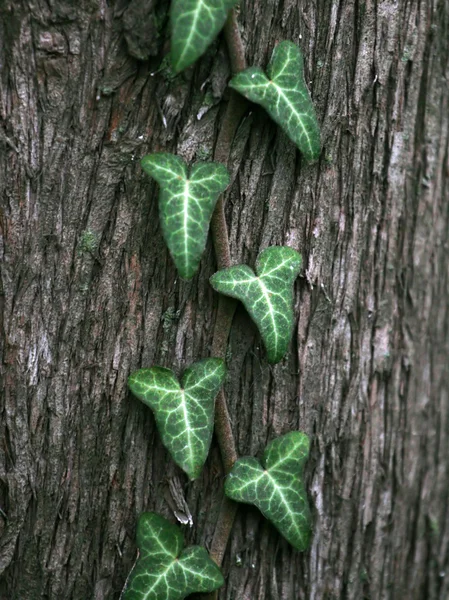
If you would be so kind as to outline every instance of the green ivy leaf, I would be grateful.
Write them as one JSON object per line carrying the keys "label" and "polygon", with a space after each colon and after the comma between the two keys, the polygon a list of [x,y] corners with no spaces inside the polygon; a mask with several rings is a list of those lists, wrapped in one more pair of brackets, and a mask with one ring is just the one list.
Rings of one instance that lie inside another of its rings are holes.
{"label": "green ivy leaf", "polygon": [[184,279],[191,279],[196,272],[205,247],[210,220],[220,193],[224,191],[229,183],[229,173],[224,165],[211,162],[200,162],[193,164],[189,172],[187,165],[180,157],[167,153],[155,153],[143,157],[141,163],[144,170],[157,181],[161,188],[159,196],[159,209],[163,235],[179,273]]}
{"label": "green ivy leaf", "polygon": [[139,557],[128,579],[122,598],[126,600],[182,600],[194,592],[210,592],[222,586],[224,582],[220,569],[210,558],[206,550],[199,546],[193,546],[183,550],[184,544],[183,536],[179,529],[164,518],[154,513],[148,512],[140,516],[137,528],[137,543],[139,550]]}
{"label": "green ivy leaf", "polygon": [[218,358],[208,358],[193,364],[182,375],[182,388],[172,370],[156,366],[149,369],[140,369],[131,375],[128,382],[133,394],[153,410],[157,426],[164,444],[177,464],[188,474],[191,479],[195,479],[200,473],[208,454],[213,430],[214,418],[214,400],[224,380],[226,371],[224,361]]}
{"label": "green ivy leaf", "polygon": [[247,457],[237,460],[225,482],[225,492],[227,496],[236,501],[244,503],[253,504],[259,508],[262,513],[294,547],[302,551],[308,547],[311,529],[311,520],[306,491],[302,480],[303,468],[309,453],[309,437],[302,432],[291,432],[272,441],[266,448],[261,463],[255,458]]}
{"label": "green ivy leaf", "polygon": [[176,72],[180,72],[192,64],[202,55],[224,26],[229,10],[236,4],[236,0],[172,0],[170,17],[171,21],[171,56],[173,68]]}
{"label": "green ivy leaf", "polygon": [[314,109],[304,77],[303,57],[299,48],[293,43],[289,41],[283,41],[274,49],[271,60],[267,68],[268,78],[260,67],[252,67],[238,74],[231,79],[229,85],[250,100],[263,106],[278,125],[283,129],[304,155],[306,159],[312,161],[318,159],[320,152],[320,133]]}
{"label": "green ivy leaf", "polygon": [[272,363],[279,362],[286,352],[292,335],[294,323],[293,306],[293,283],[299,273],[301,265],[301,255],[292,248],[272,246],[261,252],[256,262],[256,274],[246,265],[233,266],[215,273],[210,280],[211,284],[215,290],[225,295],[234,297],[241,301],[258,327],[267,350],[268,360]]}

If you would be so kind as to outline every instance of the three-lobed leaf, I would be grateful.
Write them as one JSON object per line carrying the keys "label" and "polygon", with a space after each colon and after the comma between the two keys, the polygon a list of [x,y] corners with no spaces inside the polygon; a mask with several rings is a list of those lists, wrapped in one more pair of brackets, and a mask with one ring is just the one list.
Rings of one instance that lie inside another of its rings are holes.
{"label": "three-lobed leaf", "polygon": [[224,26],[229,10],[235,5],[237,0],[172,0],[170,16],[171,26],[171,55],[172,65],[175,72],[179,72],[191,65],[202,55]]}
{"label": "three-lobed leaf", "polygon": [[263,106],[274,120],[287,134],[308,160],[312,161],[318,159],[320,152],[320,134],[315,112],[304,77],[304,69],[302,53],[296,45],[289,41],[283,41],[274,49],[271,60],[267,68],[268,78],[260,67],[251,67],[233,77],[229,85],[250,100]]}
{"label": "three-lobed leaf", "polygon": [[259,329],[267,351],[268,359],[271,363],[279,362],[285,354],[291,339],[294,325],[293,304],[293,284],[300,270],[301,264],[301,256],[294,248],[273,246],[261,252],[256,262],[256,275],[248,265],[233,266],[215,273],[210,280],[211,284],[215,290],[225,295],[236,298],[242,302]]}
{"label": "three-lobed leaf", "polygon": [[169,153],[155,153],[143,157],[141,163],[144,170],[157,181],[160,187],[159,200],[159,211],[163,235],[179,273],[183,279],[190,279],[197,271],[206,243],[210,220],[220,193],[224,191],[229,183],[229,173],[224,165],[211,162],[199,162],[192,165],[190,172],[184,159]]}
{"label": "three-lobed leaf", "polygon": [[214,404],[215,398],[224,380],[226,372],[224,361],[218,358],[208,358],[193,364],[184,372],[181,385],[171,369],[159,367],[138,370],[131,375],[128,383],[133,394],[153,410],[162,441],[175,461],[188,475],[192,479],[198,477],[207,457],[211,441],[214,421]]}
{"label": "three-lobed leaf", "polygon": [[164,518],[157,514],[148,512],[140,516],[137,528],[137,543],[139,550],[139,557],[130,575],[121,600],[182,600],[194,592],[210,592],[222,586],[224,582],[220,569],[210,558],[206,550],[199,546],[193,546],[183,550],[184,544],[183,536],[179,529]]}
{"label": "three-lobed leaf", "polygon": [[225,492],[227,496],[236,501],[255,505],[262,513],[294,547],[302,551],[308,547],[311,530],[311,519],[307,496],[303,481],[303,468],[309,452],[309,437],[301,432],[290,432],[272,441],[266,448],[261,463],[256,458],[248,457],[237,460],[225,482]]}

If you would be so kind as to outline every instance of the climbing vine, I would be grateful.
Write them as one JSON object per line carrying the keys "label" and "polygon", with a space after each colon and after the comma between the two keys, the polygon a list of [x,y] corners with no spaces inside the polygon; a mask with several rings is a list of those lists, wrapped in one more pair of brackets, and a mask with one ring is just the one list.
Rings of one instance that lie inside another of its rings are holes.
{"label": "climbing vine", "polygon": [[231,265],[223,193],[229,184],[229,175],[226,167],[234,134],[249,101],[260,104],[296,145],[307,160],[315,161],[320,153],[320,136],[316,116],[303,75],[303,59],[300,49],[290,41],[281,42],[275,49],[265,72],[259,67],[247,68],[237,23],[234,0],[172,0],[170,15],[172,70],[179,72],[193,64],[204,52],[223,27],[233,73],[229,84],[232,89],[214,154],[214,162],[197,162],[189,167],[180,157],[167,153],[156,153],[142,157],[142,167],[159,185],[159,214],[164,238],[180,277],[190,279],[197,272],[211,227],[218,270],[210,279],[211,285],[220,295],[212,345],[212,356],[190,365],[179,380],[172,370],[158,366],[141,369],[130,375],[129,388],[134,395],[152,409],[163,443],[176,463],[192,480],[199,476],[208,454],[214,426],[221,452],[226,478],[224,486],[225,494],[209,555],[204,548],[197,546],[186,548],[179,528],[155,513],[142,513],[137,528],[139,555],[122,592],[122,600],[181,600],[193,592],[215,592],[224,582],[220,567],[239,502],[255,504],[292,546],[302,551],[308,547],[311,530],[310,510],[302,472],[310,449],[307,434],[294,431],[274,439],[268,445],[260,462],[254,457],[237,457],[223,386],[226,374],[225,360],[228,336],[237,301],[241,301],[258,328],[265,347],[267,361],[278,363],[288,351],[294,327],[293,284],[301,269],[301,255],[293,247],[273,246],[261,251],[253,270],[249,265]]}

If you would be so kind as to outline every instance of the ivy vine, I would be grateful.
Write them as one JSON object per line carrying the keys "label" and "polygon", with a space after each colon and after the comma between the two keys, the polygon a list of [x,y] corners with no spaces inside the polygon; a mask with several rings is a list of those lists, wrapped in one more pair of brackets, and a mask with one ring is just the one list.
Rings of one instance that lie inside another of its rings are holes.
{"label": "ivy vine", "polygon": [[224,27],[234,77],[228,82],[233,91],[226,110],[215,153],[215,162],[197,162],[189,167],[181,157],[164,152],[147,155],[142,160],[142,167],[159,185],[159,214],[164,238],[180,276],[188,280],[197,273],[211,224],[218,269],[209,282],[220,295],[211,357],[192,364],[184,373],[180,382],[172,370],[158,366],[143,368],[131,374],[128,385],[133,394],[152,409],[162,441],[174,460],[191,479],[198,477],[208,455],[214,424],[227,477],[224,486],[225,496],[210,552],[199,546],[184,549],[183,535],[177,527],[155,513],[142,513],[137,526],[138,559],[126,582],[122,595],[123,600],[181,600],[193,592],[213,592],[225,583],[219,568],[229,536],[238,503],[254,504],[292,546],[301,551],[307,549],[311,533],[311,515],[302,473],[309,451],[309,437],[301,432],[293,431],[270,441],[260,461],[253,457],[238,458],[223,389],[227,341],[237,299],[241,301],[259,329],[269,362],[276,363],[287,354],[294,326],[293,286],[301,267],[301,255],[294,248],[274,245],[262,251],[257,259],[254,272],[248,265],[231,265],[222,194],[230,183],[226,166],[234,133],[246,107],[238,95],[261,105],[297,146],[306,160],[315,161],[320,155],[320,136],[316,116],[304,78],[302,53],[294,43],[285,40],[275,48],[265,73],[260,67],[246,67],[234,6],[236,0],[172,0],[170,14],[172,67],[176,73],[194,64]]}

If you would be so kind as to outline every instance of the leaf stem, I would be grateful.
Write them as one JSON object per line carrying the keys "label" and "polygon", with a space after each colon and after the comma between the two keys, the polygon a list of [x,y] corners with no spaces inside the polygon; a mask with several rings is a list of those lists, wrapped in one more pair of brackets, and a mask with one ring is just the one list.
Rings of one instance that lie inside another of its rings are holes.
{"label": "leaf stem", "polygon": [[246,63],[245,52],[240,34],[237,18],[237,9],[233,8],[229,13],[224,29],[224,34],[228,49],[229,56],[231,64],[231,69],[234,75],[235,74],[246,69],[247,65]]}
{"label": "leaf stem", "polygon": [[[230,157],[231,146],[237,129],[247,107],[247,101],[238,93],[231,91],[230,96],[218,137],[214,153],[214,160],[227,165]],[[216,398],[215,413],[215,430],[221,453],[225,475],[229,472],[237,458],[237,454],[225,395],[222,389]],[[212,343],[212,353],[214,357],[225,358],[229,335],[236,306],[235,300],[220,295]],[[211,546],[210,555],[217,564],[221,565],[237,510],[237,504],[224,497],[222,503]],[[229,242],[225,214],[224,199],[222,195],[218,201],[211,222],[211,228],[218,270],[231,266]],[[236,10],[232,9],[229,14],[224,30],[232,72],[237,73],[246,68],[245,54],[238,26]],[[217,598],[217,593],[211,593],[208,598]]]}

